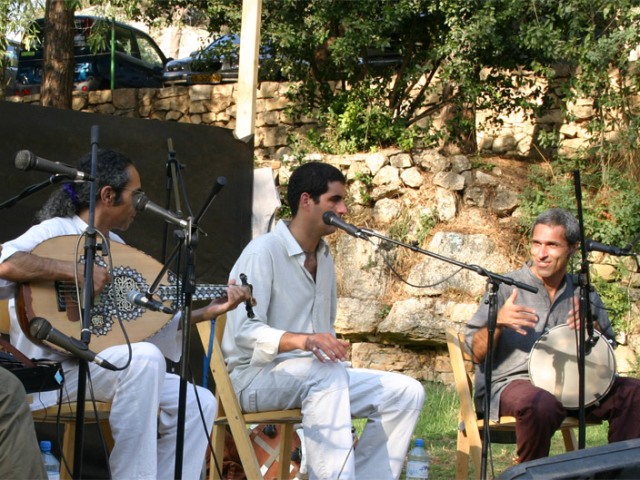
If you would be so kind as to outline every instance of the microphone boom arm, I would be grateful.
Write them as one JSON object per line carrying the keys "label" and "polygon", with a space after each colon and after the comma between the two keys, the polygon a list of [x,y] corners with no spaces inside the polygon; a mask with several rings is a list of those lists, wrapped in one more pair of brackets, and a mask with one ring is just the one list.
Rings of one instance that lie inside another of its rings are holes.
{"label": "microphone boom arm", "polygon": [[380,239],[409,249],[415,252],[420,253],[474,272],[482,276],[488,277],[488,279],[499,284],[501,283],[519,288],[533,293],[537,293],[538,289],[536,288],[508,277],[491,272],[477,265],[467,264],[439,254],[425,250],[415,245],[408,244],[385,236],[373,230],[365,228],[358,229],[367,236],[376,237]]}

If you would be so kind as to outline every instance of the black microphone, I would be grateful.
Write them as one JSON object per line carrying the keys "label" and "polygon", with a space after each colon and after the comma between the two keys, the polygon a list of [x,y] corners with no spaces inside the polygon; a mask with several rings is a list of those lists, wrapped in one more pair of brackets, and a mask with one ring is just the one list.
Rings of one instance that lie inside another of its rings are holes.
{"label": "black microphone", "polygon": [[45,319],[40,317],[34,317],[29,323],[29,331],[32,336],[39,340],[45,340],[63,349],[77,357],[86,361],[95,363],[103,368],[115,371],[117,368],[113,365],[100,357],[95,353],[87,348],[89,347],[83,342],[68,336],[52,327],[51,323]]}
{"label": "black microphone", "polygon": [[596,251],[606,253],[615,256],[629,256],[634,255],[626,248],[622,248],[614,246],[603,244],[590,239],[586,239],[585,243],[587,251]]}
{"label": "black microphone", "polygon": [[134,208],[139,211],[148,211],[162,218],[166,221],[174,224],[182,228],[187,228],[190,223],[185,220],[180,218],[171,212],[150,201],[144,193],[140,192],[134,196],[133,203]]}
{"label": "black microphone", "polygon": [[325,224],[334,226],[343,230],[354,237],[368,240],[368,236],[359,228],[354,225],[348,223],[343,220],[333,211],[326,211],[323,215],[323,220]]}
{"label": "black microphone", "polygon": [[127,293],[127,298],[130,303],[153,311],[166,313],[172,315],[176,313],[171,309],[159,301],[154,300],[145,294],[139,292],[134,290],[132,290]]}
{"label": "black microphone", "polygon": [[34,170],[63,176],[75,181],[90,181],[94,179],[89,174],[65,164],[44,159],[39,157],[29,150],[21,150],[16,155],[14,164],[17,169],[26,171],[30,170]]}

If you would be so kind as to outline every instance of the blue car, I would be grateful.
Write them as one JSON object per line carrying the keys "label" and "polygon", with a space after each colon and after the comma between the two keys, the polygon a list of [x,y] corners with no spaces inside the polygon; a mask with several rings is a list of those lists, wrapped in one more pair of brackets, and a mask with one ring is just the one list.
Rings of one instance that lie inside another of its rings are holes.
{"label": "blue car", "polygon": [[[88,16],[76,16],[74,28],[74,89],[83,91],[109,89],[111,84],[111,48],[112,28],[114,36],[114,72],[115,88],[158,88],[162,86],[163,69],[168,60],[156,43],[149,35],[133,27],[103,18]],[[43,74],[43,59],[44,19],[35,20],[37,28],[37,37],[35,43],[35,48],[21,51],[18,63],[15,95],[28,95],[39,93]]]}

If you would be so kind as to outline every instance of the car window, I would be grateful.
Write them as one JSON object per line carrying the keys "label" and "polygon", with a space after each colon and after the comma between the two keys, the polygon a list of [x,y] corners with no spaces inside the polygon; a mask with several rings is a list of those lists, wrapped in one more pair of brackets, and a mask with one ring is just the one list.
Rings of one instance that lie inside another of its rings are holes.
{"label": "car window", "polygon": [[144,62],[160,67],[164,67],[164,60],[162,54],[158,50],[156,46],[152,41],[152,40],[144,35],[134,32],[134,36],[135,35],[140,57]]}
{"label": "car window", "polygon": [[5,53],[7,60],[6,66],[11,67],[16,67],[18,63],[19,51],[18,47],[12,43],[8,43],[7,48]]}
{"label": "car window", "polygon": [[133,43],[133,38],[130,30],[116,25],[114,34],[115,46],[115,50],[126,54],[132,56],[139,58],[139,54]]}

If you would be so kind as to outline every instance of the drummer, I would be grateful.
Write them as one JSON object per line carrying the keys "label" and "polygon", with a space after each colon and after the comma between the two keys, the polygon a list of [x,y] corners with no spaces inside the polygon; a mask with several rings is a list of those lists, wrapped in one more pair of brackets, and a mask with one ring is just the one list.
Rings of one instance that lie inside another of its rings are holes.
{"label": "drummer", "polygon": [[[529,355],[537,340],[553,326],[566,325],[573,330],[579,328],[579,287],[577,278],[567,273],[570,258],[579,249],[580,225],[570,212],[560,209],[550,209],[537,216],[531,230],[531,259],[520,269],[505,275],[539,290],[536,294],[501,284],[498,293],[498,312],[493,344],[493,360],[490,411],[491,420],[497,421],[499,416],[512,416],[516,418],[517,458],[518,463],[548,456],[552,437],[567,415],[575,415],[550,393],[533,385],[529,378],[528,365]],[[595,405],[586,409],[587,419],[609,420],[609,442],[616,442],[640,437],[640,379],[614,377],[615,372],[611,372],[612,384],[608,393]],[[465,330],[465,341],[476,364],[475,399],[477,411],[482,414],[485,400],[484,363],[488,346],[488,300],[486,296]],[[614,345],[614,333],[606,311],[598,294],[592,291],[590,299],[596,329]]]}

